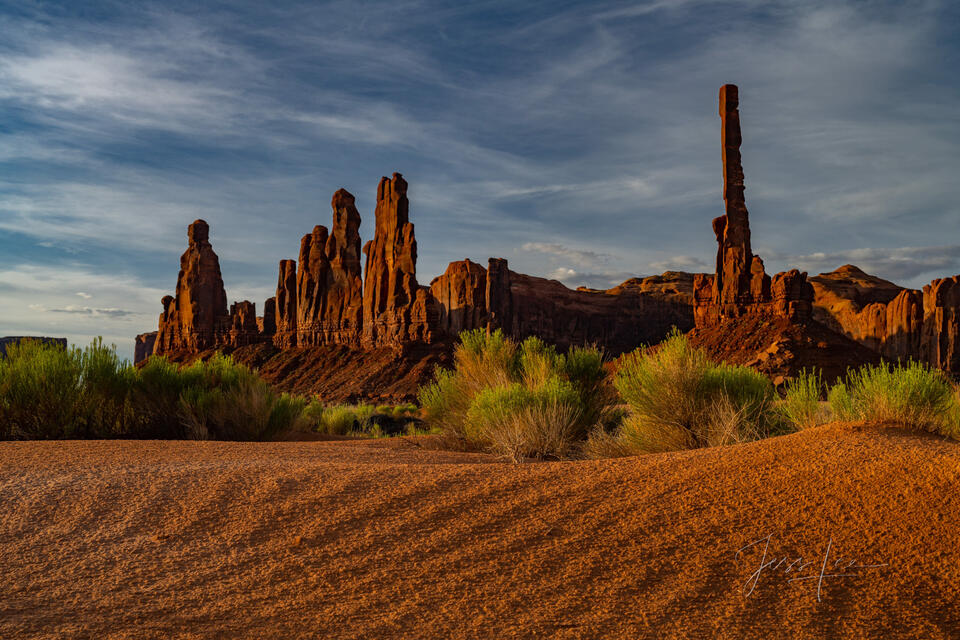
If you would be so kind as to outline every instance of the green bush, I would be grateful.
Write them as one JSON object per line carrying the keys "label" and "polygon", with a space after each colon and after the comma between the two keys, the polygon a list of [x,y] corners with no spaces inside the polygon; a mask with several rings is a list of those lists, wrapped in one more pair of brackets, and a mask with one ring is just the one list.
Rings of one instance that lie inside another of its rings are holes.
{"label": "green bush", "polygon": [[[370,404],[325,406],[317,399],[305,406],[303,414],[303,421],[306,427],[315,432],[327,435],[366,437],[382,437],[386,435],[378,425],[373,424],[374,416],[384,416],[390,420],[401,421],[408,418],[411,423],[416,421],[413,415],[417,410],[416,405],[411,404],[374,406]],[[422,433],[415,428],[410,428],[408,423],[406,431],[414,435]]]}
{"label": "green bush", "polygon": [[564,355],[534,336],[518,344],[498,330],[491,333],[475,330],[461,333],[454,355],[454,369],[437,369],[433,382],[420,390],[419,399],[426,416],[427,425],[446,436],[514,460],[530,457],[551,458],[569,457],[595,426],[609,424],[616,415],[616,397],[602,365],[602,356],[597,349],[588,347],[572,348]]}
{"label": "green bush", "polygon": [[821,401],[826,388],[819,372],[815,369],[809,371],[803,370],[794,378],[787,382],[785,389],[784,396],[777,405],[777,410],[785,423],[796,429],[804,429],[829,422],[832,416],[829,407],[825,407]]}
{"label": "green bush", "polygon": [[300,419],[304,403],[285,394],[277,394],[251,370],[219,354],[206,361],[181,368],[163,358],[153,357],[139,370],[117,356],[115,347],[106,347],[99,337],[87,347],[66,349],[56,345],[27,340],[8,348],[6,357],[0,359],[0,437],[7,439],[101,438],[120,437],[155,438],[210,438],[248,440],[267,439],[280,431],[294,427]]}
{"label": "green bush", "polygon": [[779,432],[781,428],[771,411],[775,395],[773,386],[766,377],[750,368],[713,363],[702,350],[693,347],[683,335],[675,331],[657,347],[640,349],[623,357],[613,384],[630,407],[630,411],[615,435],[595,433],[585,449],[589,456],[601,451],[627,453],[656,452],[735,443],[757,439]]}
{"label": "green bush", "polygon": [[842,420],[862,420],[892,422],[957,438],[960,434],[960,406],[955,388],[943,373],[912,361],[905,364],[868,366],[849,372],[845,383],[839,383],[831,389],[828,400],[836,417]]}

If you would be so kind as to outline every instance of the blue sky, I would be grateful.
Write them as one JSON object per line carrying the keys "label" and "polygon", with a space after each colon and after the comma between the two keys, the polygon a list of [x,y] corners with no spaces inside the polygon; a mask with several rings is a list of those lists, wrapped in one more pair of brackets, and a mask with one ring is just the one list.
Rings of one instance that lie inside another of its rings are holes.
{"label": "blue sky", "polygon": [[960,270],[960,11],[953,2],[819,2],[652,0],[633,2],[285,2],[0,2],[0,334],[64,335],[80,344],[99,334],[129,356],[134,334],[155,329],[162,296],[173,291],[189,221],[207,219],[230,299],[262,301],[273,293],[279,259],[296,257],[301,235],[330,220],[330,196],[342,186],[356,195],[365,241],[371,234],[378,177],[400,170],[410,182],[411,215],[419,243],[418,279],[426,284],[454,259],[505,256],[513,269],[578,285],[604,286],[671,268],[709,272],[716,248],[709,221],[722,212],[717,88],[728,81],[740,85],[744,164],[755,251],[765,258],[769,273],[794,265],[816,273],[848,263],[913,287]]}

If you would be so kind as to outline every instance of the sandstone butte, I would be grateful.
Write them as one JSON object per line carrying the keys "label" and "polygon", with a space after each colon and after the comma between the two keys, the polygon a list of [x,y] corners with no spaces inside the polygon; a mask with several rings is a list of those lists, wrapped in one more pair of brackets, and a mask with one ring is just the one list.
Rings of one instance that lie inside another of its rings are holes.
{"label": "sandstone butte", "polygon": [[[228,307],[218,260],[210,244],[208,224],[200,219],[188,227],[188,250],[182,255],[175,296],[164,297],[158,332],[137,336],[137,361],[152,353],[183,360],[216,350],[233,351],[240,360],[274,373],[276,382],[307,376],[333,377],[330,368],[351,361],[358,379],[366,361],[376,370],[364,379],[387,388],[409,374],[419,383],[428,375],[425,358],[448,351],[460,330],[498,328],[516,339],[535,335],[562,348],[594,343],[613,356],[659,341],[674,327],[690,333],[692,341],[720,359],[756,367],[774,377],[788,377],[804,367],[819,366],[832,378],[840,375],[850,366],[887,359],[915,359],[954,374],[960,373],[960,276],[934,280],[919,292],[868,275],[851,265],[811,278],[795,268],[769,277],[761,257],[753,254],[740,149],[742,141],[738,88],[728,83],[719,93],[724,213],[711,223],[718,245],[715,274],[671,272],[647,278],[633,278],[609,290],[570,289],[558,282],[511,271],[505,258],[490,258],[486,266],[467,260],[453,262],[426,287],[416,280],[417,247],[406,181],[399,172],[381,179],[377,190],[374,237],[363,246],[364,265],[361,270],[360,214],[353,195],[341,188],[332,196],[332,227],[317,226],[301,240],[299,260],[280,260],[276,294],[264,303],[264,314],[257,318],[254,302],[242,301]],[[336,392],[323,384],[305,387],[298,381],[300,391]],[[307,353],[303,350],[320,347],[335,351]],[[403,361],[413,353],[421,362]]]}

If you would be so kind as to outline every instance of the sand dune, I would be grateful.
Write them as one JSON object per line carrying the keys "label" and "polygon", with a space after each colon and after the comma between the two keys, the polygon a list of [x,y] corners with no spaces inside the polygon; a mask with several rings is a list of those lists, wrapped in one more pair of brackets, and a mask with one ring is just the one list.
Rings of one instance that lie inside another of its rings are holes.
{"label": "sand dune", "polygon": [[[0,638],[520,638],[958,637],[960,621],[960,446],[892,428],[835,425],[748,445],[616,460],[508,465],[481,455],[428,450],[409,440],[266,443],[76,441],[0,443]],[[753,584],[764,543],[737,550],[769,536],[768,558],[803,557],[807,567],[767,567]]]}

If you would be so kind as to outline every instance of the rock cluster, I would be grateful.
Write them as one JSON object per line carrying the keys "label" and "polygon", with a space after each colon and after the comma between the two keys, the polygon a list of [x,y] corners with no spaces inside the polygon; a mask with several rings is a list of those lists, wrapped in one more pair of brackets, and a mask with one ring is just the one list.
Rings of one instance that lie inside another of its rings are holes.
{"label": "rock cluster", "polygon": [[280,260],[276,295],[264,302],[264,315],[258,318],[253,302],[235,302],[228,311],[217,257],[209,243],[207,223],[197,220],[189,228],[190,245],[182,258],[176,296],[167,296],[153,348],[137,342],[142,353],[172,354],[238,347],[263,342],[280,349],[336,345],[368,350],[450,341],[465,329],[500,329],[517,338],[535,335],[561,346],[594,343],[615,354],[660,340],[674,325],[684,331],[692,327],[692,275],[675,273],[644,279],[632,279],[611,290],[570,290],[559,282],[512,272],[505,259],[491,258],[486,268],[469,260],[454,262],[427,286],[419,285],[416,275],[417,245],[409,213],[406,182],[398,172],[378,185],[374,236],[363,248],[365,267],[361,270],[360,216],[353,196],[343,188],[332,196],[333,221],[330,230],[320,224],[302,238],[298,260]]}
{"label": "rock cluster", "polygon": [[727,319],[756,314],[783,317],[801,323],[811,318],[813,291],[806,279],[806,274],[795,269],[771,276],[766,274],[762,259],[752,253],[748,211],[745,204],[743,171],[740,152],[741,136],[738,95],[738,87],[728,84],[721,87],[719,96],[724,187],[725,214],[713,220],[713,228],[718,244],[715,274],[697,274],[694,283],[694,310],[695,322],[698,327],[716,325]]}

